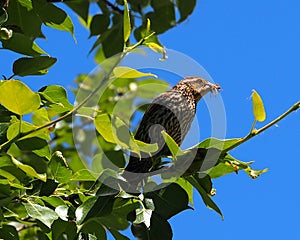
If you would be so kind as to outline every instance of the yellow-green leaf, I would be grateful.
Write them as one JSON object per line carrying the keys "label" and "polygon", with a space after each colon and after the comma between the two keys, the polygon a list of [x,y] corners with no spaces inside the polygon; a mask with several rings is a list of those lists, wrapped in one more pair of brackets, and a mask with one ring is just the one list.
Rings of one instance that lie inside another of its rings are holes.
{"label": "yellow-green leaf", "polygon": [[129,67],[121,66],[120,67],[116,67],[113,71],[115,77],[118,78],[134,78],[149,77],[149,76],[153,77],[157,77],[157,76],[151,73],[145,73],[141,72]]}
{"label": "yellow-green leaf", "polygon": [[167,59],[166,51],[165,48],[164,48],[156,43],[152,42],[148,42],[144,44],[151,49],[151,50],[155,52],[160,53],[162,54],[162,58],[159,59],[162,61],[164,60]]}
{"label": "yellow-green leaf", "polygon": [[14,164],[28,175],[34,177],[43,181],[46,182],[47,178],[46,173],[38,173],[30,166],[22,163],[16,159],[12,156],[11,157],[12,161]]}
{"label": "yellow-green leaf", "polygon": [[3,83],[0,87],[0,103],[6,108],[12,112],[21,115],[27,114],[33,112],[39,108],[41,102],[39,94],[35,93],[26,85],[20,81],[16,80],[8,80]]}
{"label": "yellow-green leaf", "polygon": [[252,90],[252,96],[253,108],[253,112],[254,116],[257,121],[262,122],[266,119],[266,113],[265,111],[263,102],[259,94],[254,90]]}
{"label": "yellow-green leaf", "polygon": [[94,122],[95,122],[95,126],[97,130],[107,142],[116,143],[115,137],[114,137],[112,129],[111,120],[109,115],[107,114],[99,114],[101,115],[97,115]]}
{"label": "yellow-green leaf", "polygon": [[135,140],[127,125],[118,117],[112,117],[107,114],[100,114],[96,116],[94,123],[97,130],[107,142],[118,144],[124,148],[136,153],[140,155],[140,151],[145,152],[155,152],[158,148],[157,144],[148,144]]}
{"label": "yellow-green leaf", "polygon": [[164,131],[162,131],[161,134],[162,134],[167,145],[173,157],[180,156],[184,154],[184,153],[178,145],[170,135]]}
{"label": "yellow-green leaf", "polygon": [[128,40],[130,36],[131,30],[130,17],[128,5],[127,0],[124,0],[124,20],[123,18],[124,24],[124,29],[123,27],[124,35],[124,42],[125,44]]}
{"label": "yellow-green leaf", "polygon": [[149,18],[147,18],[146,31],[146,36],[148,36],[150,32],[150,27],[151,23]]}

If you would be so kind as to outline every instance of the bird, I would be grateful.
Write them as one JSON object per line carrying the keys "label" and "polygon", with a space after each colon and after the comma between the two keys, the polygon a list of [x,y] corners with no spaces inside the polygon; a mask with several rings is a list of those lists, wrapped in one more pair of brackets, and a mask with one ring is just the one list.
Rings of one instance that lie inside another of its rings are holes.
{"label": "bird", "polygon": [[195,116],[197,104],[203,96],[210,92],[217,93],[221,88],[219,84],[213,84],[201,77],[195,76],[190,76],[184,78],[168,91],[157,96],[149,105],[144,114],[135,134],[135,139],[149,144],[152,143],[156,143],[158,147],[158,150],[150,155],[146,153],[144,153],[139,156],[135,153],[131,153],[128,165],[126,166],[122,176],[133,186],[137,186],[143,177],[137,177],[137,175],[131,173],[148,173],[156,170],[161,167],[161,159],[162,157],[171,155],[170,151],[167,146],[161,133],[163,130],[170,136],[171,136],[178,146],[180,146],[188,132]]}

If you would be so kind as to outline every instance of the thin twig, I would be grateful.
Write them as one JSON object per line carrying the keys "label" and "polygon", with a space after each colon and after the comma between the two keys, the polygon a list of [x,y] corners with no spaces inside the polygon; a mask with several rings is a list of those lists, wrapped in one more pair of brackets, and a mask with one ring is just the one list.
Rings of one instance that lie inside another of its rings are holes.
{"label": "thin twig", "polygon": [[252,138],[263,132],[269,128],[274,125],[278,122],[283,119],[287,116],[294,111],[295,111],[300,108],[300,101],[299,101],[296,103],[289,109],[281,115],[272,121],[261,128],[257,130],[256,129],[252,129],[250,133],[245,137],[240,139],[238,142],[231,146],[227,148],[222,151],[222,154],[224,154],[235,148]]}
{"label": "thin twig", "polygon": [[125,12],[118,7],[107,0],[102,0],[105,4],[109,6],[112,10],[119,12],[121,14],[123,14]]}

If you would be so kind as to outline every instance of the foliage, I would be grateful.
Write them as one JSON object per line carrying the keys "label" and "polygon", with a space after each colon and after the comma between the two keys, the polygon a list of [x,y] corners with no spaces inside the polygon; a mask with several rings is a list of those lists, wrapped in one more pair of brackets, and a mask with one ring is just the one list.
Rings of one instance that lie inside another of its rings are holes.
{"label": "foliage", "polygon": [[[41,29],[42,25],[69,32],[75,40],[73,21],[60,7],[44,0],[9,0],[4,2],[0,12],[0,38],[3,48],[24,55],[12,64],[12,77],[0,81],[0,239],[106,239],[108,231],[118,240],[129,239],[119,232],[131,226],[132,234],[139,239],[172,239],[172,230],[168,220],[175,215],[187,209],[191,209],[194,189],[199,193],[207,207],[215,211],[223,218],[222,212],[211,198],[215,193],[211,180],[243,169],[252,179],[267,171],[251,169],[252,162],[243,162],[230,155],[229,151],[265,130],[299,107],[299,102],[281,116],[260,129],[255,130],[255,122],[266,119],[263,103],[257,92],[253,91],[253,101],[254,123],[250,132],[246,137],[234,139],[206,139],[192,148],[184,150],[177,146],[173,139],[164,132],[162,133],[172,154],[170,171],[162,174],[163,182],[159,184],[151,182],[144,186],[144,192],[138,195],[126,192],[127,184],[120,174],[126,163],[126,152],[131,151],[137,154],[156,152],[157,144],[146,144],[135,140],[130,130],[133,124],[132,113],[136,106],[136,98],[147,98],[151,99],[159,93],[167,90],[168,84],[150,73],[145,73],[123,66],[117,66],[126,54],[143,45],[161,54],[166,58],[165,50],[159,41],[158,36],[186,19],[193,11],[196,0],[184,0],[171,1],[167,0],[119,1],[114,5],[105,0],[99,0],[94,3],[99,7],[100,13],[90,16],[89,9],[90,2],[85,0],[67,1],[66,5],[76,13],[90,30],[90,36],[98,37],[92,49],[97,49],[95,61],[101,62],[102,69],[95,76],[81,75],[75,81],[80,86],[84,85],[84,88],[73,90],[78,96],[77,106],[69,103],[65,88],[57,85],[52,85],[41,88],[38,92],[34,92],[23,82],[14,78],[18,76],[43,75],[57,61],[37,45],[36,38],[45,38]],[[194,159],[190,165],[177,180],[173,181],[177,170],[184,168],[191,155]],[[113,112],[114,107],[117,103],[122,105],[121,111]],[[101,98],[95,102],[93,98],[101,91]],[[73,116],[81,117],[80,122],[72,121]],[[143,87],[149,83],[154,84],[155,88]],[[88,138],[94,132],[97,141]],[[102,152],[94,147],[101,145]],[[73,139],[73,130],[77,133]],[[83,132],[82,125],[87,127]],[[91,153],[94,157],[88,160]]]}

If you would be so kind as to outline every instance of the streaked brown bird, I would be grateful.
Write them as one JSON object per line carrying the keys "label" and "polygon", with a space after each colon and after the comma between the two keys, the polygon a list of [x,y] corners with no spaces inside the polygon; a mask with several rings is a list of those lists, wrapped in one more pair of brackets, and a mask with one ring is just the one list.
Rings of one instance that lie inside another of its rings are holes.
{"label": "streaked brown bird", "polygon": [[159,150],[150,156],[149,155],[143,156],[141,158],[133,154],[130,157],[129,162],[124,171],[123,176],[131,183],[135,185],[142,180],[139,178],[131,179],[133,175],[128,172],[139,173],[145,173],[153,171],[160,167],[161,157],[170,155],[170,152],[162,136],[161,131],[165,130],[173,139],[180,146],[189,130],[195,115],[197,104],[202,97],[209,92],[214,93],[220,91],[220,86],[217,84],[213,84],[200,77],[187,77],[180,81],[171,89],[155,98],[151,104],[148,107],[135,134],[135,139],[148,143],[158,143]]}

